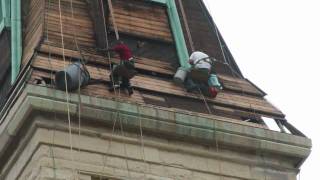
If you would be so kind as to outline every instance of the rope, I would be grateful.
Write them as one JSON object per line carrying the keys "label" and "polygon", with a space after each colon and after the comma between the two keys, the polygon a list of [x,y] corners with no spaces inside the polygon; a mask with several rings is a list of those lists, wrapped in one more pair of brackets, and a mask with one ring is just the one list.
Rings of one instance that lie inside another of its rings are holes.
{"label": "rope", "polygon": [[[214,27],[215,31],[219,44],[219,46],[221,50],[223,57],[224,62],[227,63],[225,53],[223,48],[222,43],[220,39],[220,34],[219,36],[218,30],[216,25],[212,20],[212,23]],[[205,12],[207,12],[203,10],[205,10],[200,1],[200,5],[203,11]],[[207,17],[208,20],[210,21],[209,15],[206,14],[208,13],[205,13]],[[210,10],[211,12],[210,6],[208,5],[209,12]],[[206,4],[208,4],[207,1],[205,0],[206,2]]]}
{"label": "rope", "polygon": [[189,42],[192,52],[196,51],[195,50],[194,43],[192,39],[192,37],[188,23],[184,8],[183,4],[181,0],[178,0],[179,5],[180,7],[183,20],[184,26],[185,26],[187,35]]}
{"label": "rope", "polygon": [[[69,94],[67,89],[68,85],[67,78],[67,74],[65,70],[65,87],[66,87],[65,91],[66,95],[67,109],[68,124],[69,132],[69,137],[70,149],[71,157],[73,165],[73,172],[75,172],[75,165],[73,153],[72,135],[71,124],[70,109]],[[64,41],[63,26],[62,19],[61,2],[61,0],[58,1],[59,15],[59,22],[60,26],[61,42],[62,47],[63,63],[65,69],[66,67],[66,61],[65,56]]]}
{"label": "rope", "polygon": [[[78,83],[78,144],[79,142],[78,149],[79,154],[81,151],[80,147],[81,131],[81,113],[82,107],[81,90],[81,83],[80,85],[81,77],[81,71],[79,66]],[[72,22],[73,36],[77,50],[79,51],[81,58],[80,57],[82,65],[82,66],[88,74],[88,70],[86,68],[85,63],[85,59],[82,59],[83,57],[80,49],[78,45],[77,39],[75,31],[74,19],[74,15],[73,0],[70,0],[70,6],[71,10]]]}
{"label": "rope", "polygon": [[[49,149],[50,149],[50,155],[52,159],[53,170],[53,174],[55,180],[56,178],[57,180],[56,163],[53,150],[53,146],[55,139],[55,130],[54,128],[53,133],[52,142]],[[53,68],[51,60],[51,48],[50,44],[49,47],[48,52],[49,50],[48,56],[48,60],[50,68],[50,85],[53,85]],[[44,24],[48,24],[48,20],[49,12],[51,8],[51,0],[48,0],[48,8],[45,8],[46,18]],[[49,39],[48,26],[46,28],[46,35],[47,41],[49,44]],[[56,113],[54,109],[54,125],[56,122]]]}
{"label": "rope", "polygon": [[[57,179],[56,164],[53,150],[53,146],[55,139],[55,127],[53,130],[52,144],[51,142],[50,149],[50,156],[52,157],[52,161],[54,174],[54,178],[55,180]],[[57,124],[55,123],[56,121],[56,112],[54,112],[54,124]]]}
{"label": "rope", "polygon": [[[122,120],[123,119],[119,118],[120,122],[120,126],[121,134],[124,138],[125,137],[123,127]],[[128,173],[129,178],[132,179],[131,174],[130,172],[127,157],[126,159],[126,165]],[[124,146],[125,156],[128,157],[126,145],[126,143],[124,143]]]}
{"label": "rope", "polygon": [[[241,77],[241,75],[232,68],[230,64],[230,60],[225,56],[224,51],[220,38],[216,24],[213,22],[212,22],[214,26],[216,35],[218,39],[220,48],[222,51],[223,56],[224,60],[224,63],[222,64],[226,64],[230,69],[233,77],[236,78],[237,78],[236,75],[239,77]],[[256,118],[257,117],[256,114],[255,110],[256,109],[252,108],[252,104],[250,102],[250,107],[253,111]],[[241,89],[242,96],[243,94],[244,96],[244,91],[240,83],[237,83]],[[211,12],[209,4],[208,7],[210,12]],[[209,16],[208,19],[210,19]],[[220,62],[218,61],[217,61],[215,62]],[[205,3],[207,4],[209,3]]]}
{"label": "rope", "polygon": [[[119,116],[119,103],[118,101],[117,107],[116,118],[114,118],[114,120],[111,137],[110,137],[108,146],[105,158],[103,161],[103,166],[102,171],[103,173],[106,165],[107,157],[107,156],[109,153],[109,152],[113,138],[116,123]],[[113,22],[115,29],[116,37],[118,41],[119,38],[118,32],[113,16],[113,10],[112,5],[110,0],[108,1],[110,10],[112,16]],[[104,22],[105,41],[106,41],[107,49],[109,49],[109,43],[107,29],[106,25]],[[103,21],[106,22],[105,15],[104,5],[103,0],[100,0],[101,8],[103,19]],[[107,53],[109,64],[110,71],[112,71],[111,60],[110,52],[108,50]],[[116,93],[115,85],[113,79],[113,74],[111,74],[111,81],[113,86],[114,92],[115,95]],[[122,122],[121,118],[120,120],[120,127],[122,135],[124,136]],[[126,164],[129,177],[131,177],[131,175],[129,171],[129,167],[127,159],[126,160]],[[124,144],[125,155],[128,156],[127,153],[126,145]],[[120,99],[120,90],[119,88],[118,95]],[[102,178],[100,175],[100,180],[102,180]]]}
{"label": "rope", "polygon": [[[219,144],[217,138],[217,134],[216,119],[214,122],[214,132],[213,134],[215,141],[216,152],[219,154]],[[215,27],[216,35],[217,35],[219,43],[219,45],[221,49],[224,60],[224,63],[228,63],[226,61],[226,58],[224,52],[222,48],[220,39],[217,33],[218,33],[216,26]],[[221,163],[220,158],[218,158],[219,164],[218,162],[219,172],[219,179],[223,179],[222,175],[221,171],[222,173]],[[199,4],[202,9],[203,12],[206,12],[203,6],[202,2],[199,1]],[[209,20],[210,20],[207,14],[205,13],[208,19]],[[205,103],[207,104],[206,100]]]}
{"label": "rope", "polygon": [[[111,16],[113,26],[115,31],[117,41],[118,39],[119,41],[119,35],[117,25],[114,16],[112,4],[111,0],[108,0],[109,9]],[[119,116],[119,109],[120,107],[117,107],[117,115],[115,121],[114,119],[114,123],[111,137],[113,137],[114,129],[116,122]],[[109,49],[109,44],[106,25],[105,26],[105,33],[107,45],[107,49]],[[122,120],[123,119],[119,118],[120,122],[120,128],[122,136],[124,136]],[[102,12],[104,23],[105,21],[105,19],[104,8],[102,0],[101,0]],[[131,180],[131,175],[129,169],[129,165],[127,160],[126,158],[126,163],[128,174]],[[111,62],[110,53],[108,50],[108,56],[109,60],[110,70],[112,70],[111,66]],[[128,157],[126,145],[125,143],[124,146],[125,155]],[[113,85],[114,91],[116,93],[113,79],[114,79],[112,74],[112,78],[111,80]],[[142,137],[142,131],[141,122],[141,118],[140,121],[140,133]],[[118,97],[120,100],[120,88],[118,91]],[[109,142],[110,142],[110,145],[108,147],[108,151],[109,151],[111,144],[111,143],[112,138]],[[143,156],[144,161],[145,163],[144,153]],[[119,105],[119,101],[117,105],[117,106]],[[146,177],[145,173],[144,176]],[[143,144],[143,139],[142,142]],[[143,150],[144,152],[144,147]]]}
{"label": "rope", "polygon": [[[116,39],[119,40],[119,35],[117,25],[115,21],[113,10],[113,8],[111,0],[108,0],[109,11],[110,11],[112,21],[113,25],[115,31]],[[105,19],[105,16],[104,17]]]}
{"label": "rope", "polygon": [[209,114],[212,114],[211,108],[209,106],[205,97],[202,92],[200,88],[198,86],[198,90],[203,100]]}
{"label": "rope", "polygon": [[[116,113],[116,117],[113,123],[112,131],[109,141],[107,150],[106,155],[106,156],[102,156],[106,158],[104,159],[103,160],[103,168],[101,173],[102,173],[104,172],[105,164],[107,160],[107,156],[108,157],[107,154],[109,154],[109,151],[111,146],[111,142],[112,142],[115,129],[115,127],[117,119],[118,113]],[[101,176],[100,175],[100,180],[102,180]]]}
{"label": "rope", "polygon": [[[217,26],[213,20],[209,17],[211,15],[209,15],[206,13],[205,13],[207,18],[209,22],[212,22],[209,24],[213,25],[215,32],[215,34],[218,40],[219,46],[219,47],[221,50],[223,58],[224,63],[222,64],[226,64],[229,68],[231,70],[232,74],[237,74],[239,78],[243,76],[241,75],[233,69],[233,68],[230,64],[230,60],[226,57],[224,49],[224,46],[222,44]],[[207,12],[207,11],[201,2],[199,0],[200,7],[201,7],[203,12]],[[210,12],[212,12],[208,2],[205,0],[203,1],[207,2],[204,4],[208,4],[208,8]]]}
{"label": "rope", "polygon": [[[137,108],[138,112],[139,123],[140,133],[141,148],[142,154],[142,158],[145,165],[148,166],[148,165],[145,158],[145,152],[144,143],[143,134],[142,125],[142,121],[139,107]],[[144,179],[147,179],[146,174],[145,170],[144,172],[143,170],[144,174]]]}
{"label": "rope", "polygon": [[[105,39],[107,47],[107,49],[109,49],[109,43],[107,29],[106,23],[104,23],[104,27]],[[100,0],[102,14],[103,18],[103,22],[106,22],[105,16],[105,12],[103,0]],[[108,51],[107,52],[109,67],[110,71],[112,71],[111,58],[110,52]],[[111,80],[114,92],[115,94],[116,92],[115,85],[113,80],[114,78],[113,79],[113,74],[111,72],[111,77],[112,79],[109,80]]]}
{"label": "rope", "polygon": [[[220,37],[217,27],[217,26],[212,20],[212,22],[214,26],[216,35],[218,39],[220,48],[222,52],[225,64],[230,68],[232,75],[234,78],[238,78],[234,75],[236,74],[238,77],[242,77],[238,72],[234,70],[232,66],[230,64],[230,59],[225,56],[224,50]],[[256,119],[257,115],[255,110],[252,106],[252,103],[249,103],[250,107],[250,109],[252,109],[255,117]],[[244,97],[245,93],[243,89],[243,88],[240,83],[237,83],[241,89],[241,92]],[[266,173],[266,171],[264,171],[265,179],[267,178]],[[211,12],[213,12],[210,10],[210,6],[208,5],[210,13]],[[265,164],[265,161],[263,156],[262,154],[263,161]],[[219,165],[219,168],[221,168],[221,165]],[[210,20],[209,16],[208,19]]]}

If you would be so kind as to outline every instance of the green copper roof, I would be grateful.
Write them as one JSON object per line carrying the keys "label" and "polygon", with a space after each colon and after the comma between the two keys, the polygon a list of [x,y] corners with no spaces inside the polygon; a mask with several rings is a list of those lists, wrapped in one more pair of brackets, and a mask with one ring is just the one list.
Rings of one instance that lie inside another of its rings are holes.
{"label": "green copper roof", "polygon": [[10,28],[11,32],[11,70],[12,76],[11,82],[14,83],[19,73],[20,69],[21,60],[22,54],[22,45],[21,24],[21,0],[0,0],[0,34],[4,29],[5,27]]}
{"label": "green copper roof", "polygon": [[186,45],[182,29],[178,13],[175,2],[174,0],[150,0],[157,3],[165,4],[167,6],[167,10],[170,22],[170,24],[174,39],[177,52],[179,59],[180,66],[183,67],[187,68],[190,66],[187,61],[189,57],[189,54]]}
{"label": "green copper roof", "polygon": [[12,77],[11,82],[14,83],[19,73],[20,69],[21,60],[22,54],[22,44],[21,25],[21,1],[19,0],[11,0],[11,26],[11,59]]}

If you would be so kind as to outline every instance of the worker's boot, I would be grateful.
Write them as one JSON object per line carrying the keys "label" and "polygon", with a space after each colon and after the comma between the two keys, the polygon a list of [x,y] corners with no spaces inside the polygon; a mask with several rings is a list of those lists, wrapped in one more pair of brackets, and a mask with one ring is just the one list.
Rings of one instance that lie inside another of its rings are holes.
{"label": "worker's boot", "polygon": [[127,78],[122,78],[122,83],[120,84],[120,88],[127,89],[128,90],[128,94],[131,96],[133,93],[133,88],[131,86],[130,80]]}
{"label": "worker's boot", "polygon": [[127,87],[127,88],[129,96],[131,96],[133,93],[133,88],[130,86]]}
{"label": "worker's boot", "polygon": [[122,87],[128,90],[128,93],[130,97],[133,93],[133,89],[131,85],[130,80],[127,78],[123,78],[122,80],[122,84],[121,82],[120,87]]}
{"label": "worker's boot", "polygon": [[108,89],[109,92],[114,92],[115,90],[120,88],[120,85],[116,84],[112,84],[112,82]]}
{"label": "worker's boot", "polygon": [[107,89],[111,92],[114,92],[115,90],[120,88],[119,81],[119,80],[118,76],[110,74],[109,79],[110,77],[110,83],[107,85],[109,85],[109,89]]}

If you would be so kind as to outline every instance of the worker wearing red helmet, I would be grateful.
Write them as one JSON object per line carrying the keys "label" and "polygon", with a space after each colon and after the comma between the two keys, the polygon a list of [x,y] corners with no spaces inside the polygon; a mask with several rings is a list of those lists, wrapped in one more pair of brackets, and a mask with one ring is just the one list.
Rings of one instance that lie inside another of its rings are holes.
{"label": "worker wearing red helmet", "polygon": [[[113,86],[108,90],[112,91],[116,88],[121,87],[119,88],[127,89],[129,95],[133,95],[133,89],[131,86],[130,79],[133,77],[128,77],[127,73],[123,74],[123,70],[121,71],[119,67],[124,67],[128,71],[134,71],[134,60],[133,58],[131,49],[125,44],[121,41],[118,41],[116,45],[110,49],[108,49],[108,51],[112,51],[118,54],[120,58],[120,65],[113,68],[110,76],[110,80],[112,81]],[[120,78],[121,79],[121,83],[122,84],[118,85],[119,81]]]}

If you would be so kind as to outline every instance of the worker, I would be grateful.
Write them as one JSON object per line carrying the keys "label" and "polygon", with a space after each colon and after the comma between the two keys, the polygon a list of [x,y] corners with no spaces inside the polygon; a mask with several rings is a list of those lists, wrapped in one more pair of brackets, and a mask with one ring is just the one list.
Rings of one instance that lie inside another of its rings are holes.
{"label": "worker", "polygon": [[215,97],[218,93],[218,91],[222,88],[220,83],[219,82],[215,72],[213,68],[214,63],[214,59],[210,57],[206,54],[197,50],[190,55],[189,60],[189,65],[190,63],[191,67],[189,70],[187,82],[187,91],[191,91],[195,89],[199,89],[203,92],[207,92],[210,96]]}
{"label": "worker", "polygon": [[[116,45],[110,49],[108,49],[108,51],[112,51],[118,54],[120,58],[120,64],[113,67],[110,77],[110,79],[112,83],[112,87],[110,87],[109,91],[113,91],[117,88],[123,89],[127,89],[129,95],[133,95],[133,89],[131,86],[130,79],[137,73],[134,69],[134,61],[131,50],[126,44],[121,41],[117,41]],[[121,83],[119,86],[119,82],[121,78]]]}

